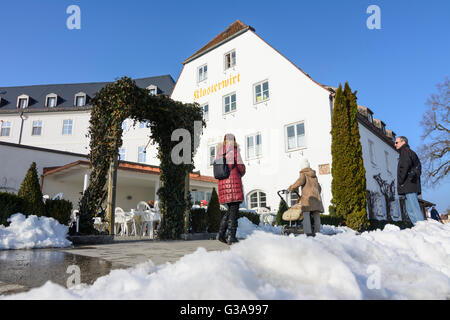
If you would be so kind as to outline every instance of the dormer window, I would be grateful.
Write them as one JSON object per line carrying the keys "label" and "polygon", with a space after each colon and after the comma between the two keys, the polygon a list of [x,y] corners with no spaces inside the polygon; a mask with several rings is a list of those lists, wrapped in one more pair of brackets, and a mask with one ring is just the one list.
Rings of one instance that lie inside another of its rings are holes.
{"label": "dormer window", "polygon": [[371,112],[368,112],[367,114],[367,118],[370,123],[373,123],[373,116]]}
{"label": "dormer window", "polygon": [[156,96],[158,93],[158,87],[154,85],[151,85],[146,88],[149,90],[149,94],[153,96]]}
{"label": "dormer window", "polygon": [[57,99],[58,97],[57,95],[52,93],[53,94],[48,94],[46,97],[46,107],[51,108],[52,108],[56,107],[57,103]]}
{"label": "dormer window", "polygon": [[381,129],[384,135],[386,135],[386,129],[384,124],[382,122],[381,125]]}
{"label": "dormer window", "polygon": [[75,94],[74,104],[75,106],[80,107],[85,106],[87,98],[86,100],[87,95],[83,92],[82,92]]}
{"label": "dormer window", "polygon": [[29,103],[29,96],[24,94],[20,96],[19,95],[17,102],[17,108],[23,109],[28,107]]}

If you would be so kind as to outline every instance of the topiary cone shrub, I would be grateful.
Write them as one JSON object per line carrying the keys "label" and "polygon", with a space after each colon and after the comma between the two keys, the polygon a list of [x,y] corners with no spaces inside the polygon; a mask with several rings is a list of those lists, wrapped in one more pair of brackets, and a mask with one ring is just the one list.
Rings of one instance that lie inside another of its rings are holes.
{"label": "topiary cone shrub", "polygon": [[214,187],[212,193],[211,197],[206,214],[207,214],[208,232],[212,233],[213,232],[217,232],[219,231],[220,223],[222,218],[222,214],[220,209],[220,205],[218,195],[215,188]]}
{"label": "topiary cone shrub", "polygon": [[289,209],[286,202],[282,200],[280,200],[279,207],[277,214],[276,221],[276,225],[280,226],[283,225],[287,225],[288,223],[287,221],[283,221],[282,219],[283,213],[287,211]]}
{"label": "topiary cone shrub", "polygon": [[45,211],[43,199],[43,195],[41,190],[35,162],[33,162],[30,167],[26,174],[18,192],[18,196],[25,200],[23,213],[26,215],[32,215],[41,216],[45,215]]}
{"label": "topiary cone shrub", "polygon": [[334,216],[344,220],[346,225],[352,229],[360,231],[365,229],[369,226],[366,209],[366,174],[362,156],[362,147],[360,141],[360,136],[357,118],[357,103],[356,92],[352,92],[347,82],[343,90],[341,84],[336,93],[332,117],[332,128],[331,132],[332,140],[331,148],[332,154],[332,198],[331,202]]}

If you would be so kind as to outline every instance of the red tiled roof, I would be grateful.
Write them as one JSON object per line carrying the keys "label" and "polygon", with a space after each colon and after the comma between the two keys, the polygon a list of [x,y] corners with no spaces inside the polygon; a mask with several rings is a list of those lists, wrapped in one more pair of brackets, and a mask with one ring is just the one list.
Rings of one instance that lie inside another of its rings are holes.
{"label": "red tiled roof", "polygon": [[[125,170],[144,173],[149,174],[153,174],[160,175],[160,168],[156,166],[141,164],[125,162],[119,162],[118,170]],[[80,165],[81,166],[90,166],[90,161],[80,160],[75,162],[67,164],[63,166],[55,167],[48,167],[43,169],[43,176],[47,176],[52,174],[58,172]],[[191,173],[189,179],[199,181],[217,183],[218,181],[214,177],[206,176],[201,175],[197,173]]]}
{"label": "red tiled roof", "polygon": [[241,20],[237,20],[218,35],[199,50],[193,54],[193,55],[186,59],[184,63],[196,56],[206,51],[214,46],[219,43],[231,37],[240,31],[248,28],[253,31],[255,31],[255,29],[250,26],[248,26],[240,21]]}

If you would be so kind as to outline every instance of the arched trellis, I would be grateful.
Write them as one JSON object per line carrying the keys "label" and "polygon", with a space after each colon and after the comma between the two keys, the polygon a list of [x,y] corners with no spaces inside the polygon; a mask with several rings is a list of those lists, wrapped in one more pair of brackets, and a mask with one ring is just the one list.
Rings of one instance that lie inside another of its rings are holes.
{"label": "arched trellis", "polygon": [[[133,80],[125,76],[122,79],[107,85],[97,93],[95,97],[91,99],[92,109],[88,134],[90,138],[90,148],[89,159],[92,167],[88,186],[79,202],[80,216],[80,233],[87,234],[96,233],[93,227],[92,218],[101,206],[107,192],[105,188],[109,168],[111,164],[118,156],[118,151],[122,143],[122,122],[128,118],[132,118],[134,122],[149,121],[150,137],[152,143],[157,144],[158,156],[160,163],[160,186],[158,193],[162,218],[160,232],[160,239],[178,239],[184,230],[184,215],[189,204],[189,200],[185,196],[185,176],[194,169],[193,159],[197,146],[193,143],[198,141],[202,130],[194,130],[195,121],[202,123],[201,128],[206,126],[203,117],[202,110],[197,103],[187,104],[175,101],[164,95],[153,96],[149,94],[149,90],[138,87]],[[179,141],[172,141],[172,132],[177,129],[186,129],[190,134],[191,139],[190,164],[175,164],[171,158],[172,151]]]}

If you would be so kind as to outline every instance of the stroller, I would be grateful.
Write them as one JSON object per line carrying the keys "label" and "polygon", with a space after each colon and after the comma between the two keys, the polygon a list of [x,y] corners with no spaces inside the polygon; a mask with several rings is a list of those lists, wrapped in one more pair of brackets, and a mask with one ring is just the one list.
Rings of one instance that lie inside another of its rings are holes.
{"label": "stroller", "polygon": [[[303,215],[301,207],[301,195],[297,191],[293,191],[298,195],[298,199],[295,205],[290,208],[285,212],[283,213],[282,220],[285,221],[289,221],[289,225],[285,225],[282,227],[281,234],[284,235],[288,235],[292,234],[296,235],[300,234],[304,234],[303,226],[302,221],[303,223]],[[276,192],[283,202],[289,207],[285,199],[280,194],[287,194],[290,192],[287,190],[281,190]],[[292,225],[293,221],[296,224]]]}

